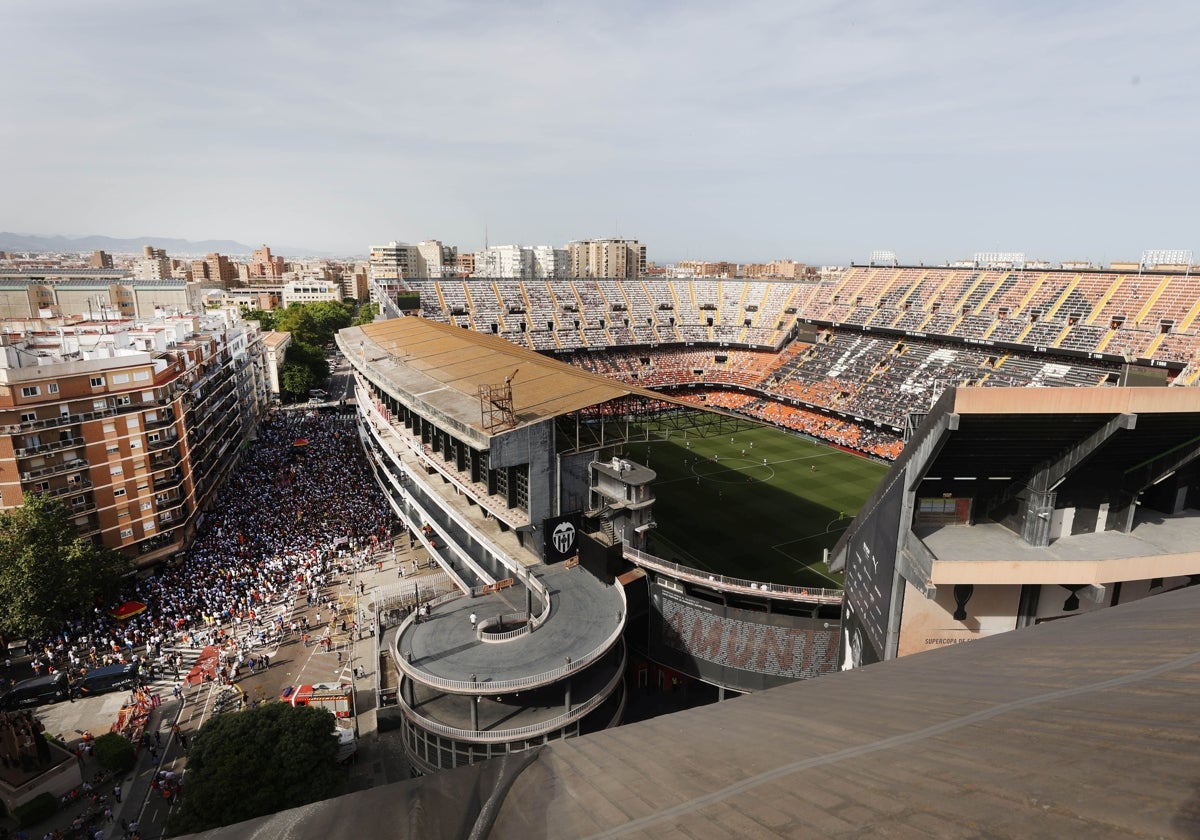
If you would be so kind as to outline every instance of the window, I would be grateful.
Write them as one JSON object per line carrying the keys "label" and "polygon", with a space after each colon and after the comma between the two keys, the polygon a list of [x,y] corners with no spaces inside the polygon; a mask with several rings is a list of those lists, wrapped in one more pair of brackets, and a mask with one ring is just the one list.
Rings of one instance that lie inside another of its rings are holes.
{"label": "window", "polygon": [[106,447],[106,454],[111,455],[119,453],[119,445],[110,445]]}
{"label": "window", "polygon": [[48,394],[55,394],[59,393],[59,387],[57,383],[48,383]]}
{"label": "window", "polygon": [[98,377],[91,377],[89,381],[91,387],[95,388],[104,387],[105,383],[105,380],[103,376]]}
{"label": "window", "polygon": [[161,437],[158,432],[152,432],[147,434],[147,438],[150,443],[154,443],[159,441]]}
{"label": "window", "polygon": [[132,415],[126,419],[127,428],[135,430],[139,428],[139,419],[137,415]]}
{"label": "window", "polygon": [[24,423],[29,422],[33,422],[37,420],[37,416],[35,412],[26,412],[21,414],[21,422]]}
{"label": "window", "polygon": [[22,386],[21,392],[23,397],[35,397],[40,395],[40,386]]}
{"label": "window", "polygon": [[126,373],[114,374],[111,379],[112,384],[116,385],[129,383],[130,379],[130,375]]}
{"label": "window", "polygon": [[131,450],[141,448],[141,441],[136,438],[131,438],[129,444]]}
{"label": "window", "polygon": [[33,488],[34,492],[44,492],[49,490],[50,486],[48,481],[41,481],[34,484]]}
{"label": "window", "polygon": [[114,497],[122,497],[126,495],[126,491],[124,488],[114,489],[113,493]]}
{"label": "window", "polygon": [[133,528],[123,528],[120,532],[121,539],[125,539],[132,538],[133,534]]}
{"label": "window", "polygon": [[126,406],[131,405],[131,397],[128,395],[124,395],[116,398],[116,404],[119,406]]}
{"label": "window", "polygon": [[123,475],[123,466],[118,464],[110,467],[110,475],[112,476]]}
{"label": "window", "polygon": [[106,400],[101,399],[99,400],[93,400],[93,411],[103,411],[107,409],[108,405]]}
{"label": "window", "polygon": [[147,381],[150,377],[150,371],[145,370],[134,371],[133,378],[134,381]]}
{"label": "window", "polygon": [[103,431],[106,433],[116,433],[116,428],[115,424],[111,423],[107,423],[103,425]]}
{"label": "window", "polygon": [[148,501],[144,501],[140,503],[140,510],[147,511],[152,509],[152,503]]}

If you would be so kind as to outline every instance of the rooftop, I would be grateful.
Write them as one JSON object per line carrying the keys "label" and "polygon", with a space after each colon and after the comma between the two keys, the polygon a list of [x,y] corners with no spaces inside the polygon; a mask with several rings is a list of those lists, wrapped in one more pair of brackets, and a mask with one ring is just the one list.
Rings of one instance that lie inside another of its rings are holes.
{"label": "rooftop", "polygon": [[395,394],[421,401],[432,413],[448,418],[461,429],[472,429],[483,435],[479,385],[498,386],[511,379],[514,414],[517,428],[619,398],[634,395],[695,410],[695,406],[638,387],[620,383],[548,358],[495,336],[415,317],[405,317],[342,330],[338,336],[339,345],[353,364],[369,364],[379,382],[391,385]]}
{"label": "rooftop", "polygon": [[[1200,728],[1195,723],[1194,699],[1200,692],[1200,586],[1099,611],[790,685],[722,703],[547,745],[542,749],[330,800],[199,836],[304,840],[332,836],[458,837],[474,817],[476,836],[492,838],[711,837],[984,837],[1195,838],[1200,831]],[[483,802],[472,810],[466,803],[466,790]]]}

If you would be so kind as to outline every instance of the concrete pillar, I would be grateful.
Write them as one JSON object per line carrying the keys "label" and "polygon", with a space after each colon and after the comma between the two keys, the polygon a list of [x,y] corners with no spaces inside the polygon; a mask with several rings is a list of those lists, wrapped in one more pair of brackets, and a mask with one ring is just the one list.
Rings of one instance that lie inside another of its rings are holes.
{"label": "concrete pillar", "polygon": [[[470,709],[471,727],[472,731],[479,731],[478,712],[478,708],[480,700],[480,696],[472,695],[470,698]],[[472,673],[470,677],[472,684],[477,682],[476,674]]]}

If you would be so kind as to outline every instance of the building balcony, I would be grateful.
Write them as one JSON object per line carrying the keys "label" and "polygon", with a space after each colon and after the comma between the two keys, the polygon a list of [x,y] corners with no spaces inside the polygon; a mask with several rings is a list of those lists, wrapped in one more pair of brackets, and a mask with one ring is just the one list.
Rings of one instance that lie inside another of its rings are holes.
{"label": "building balcony", "polygon": [[67,497],[92,489],[94,483],[89,479],[82,479],[77,482],[72,482],[63,487],[50,489],[42,492],[42,495],[56,498]]}
{"label": "building balcony", "polygon": [[146,429],[153,429],[160,428],[172,425],[176,422],[176,419],[173,412],[167,412],[167,415],[152,421],[146,421],[144,425]]}
{"label": "building balcony", "polygon": [[177,470],[176,472],[154,478],[153,488],[155,492],[167,491],[179,486],[183,480],[183,473]]}
{"label": "building balcony", "polygon": [[160,450],[172,446],[178,442],[178,437],[173,435],[167,437],[163,437],[156,441],[149,441],[148,444],[149,449],[154,450]]}
{"label": "building balcony", "polygon": [[119,412],[114,408],[107,408],[103,410],[63,415],[53,418],[47,418],[0,427],[0,432],[8,434],[17,434],[42,429],[58,428],[115,416]]}
{"label": "building balcony", "polygon": [[153,458],[149,461],[149,467],[152,472],[166,469],[170,469],[178,466],[181,460],[181,455],[177,448],[163,449]]}
{"label": "building balcony", "polygon": [[49,465],[36,469],[21,472],[21,480],[24,482],[69,471],[85,469],[90,465],[86,459],[79,458],[75,458],[56,465]]}
{"label": "building balcony", "polygon": [[85,442],[80,438],[73,437],[40,444],[34,446],[18,447],[14,449],[15,456],[19,458],[24,457],[30,457],[36,455],[68,448],[82,446]]}

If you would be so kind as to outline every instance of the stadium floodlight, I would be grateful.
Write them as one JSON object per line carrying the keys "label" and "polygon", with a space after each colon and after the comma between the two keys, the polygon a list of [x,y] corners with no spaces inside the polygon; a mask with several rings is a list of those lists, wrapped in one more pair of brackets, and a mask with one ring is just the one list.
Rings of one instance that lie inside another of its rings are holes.
{"label": "stadium floodlight", "polygon": [[1157,250],[1147,250],[1143,251],[1140,264],[1142,268],[1148,269],[1161,265],[1174,265],[1191,266],[1194,253],[1189,249],[1159,249]]}
{"label": "stadium floodlight", "polygon": [[898,266],[898,259],[896,253],[891,250],[873,250],[870,255],[869,264],[881,266],[885,265],[893,267]]}
{"label": "stadium floodlight", "polygon": [[974,256],[975,267],[986,268],[1005,268],[1024,269],[1026,261],[1026,256],[1024,252],[976,252]]}

